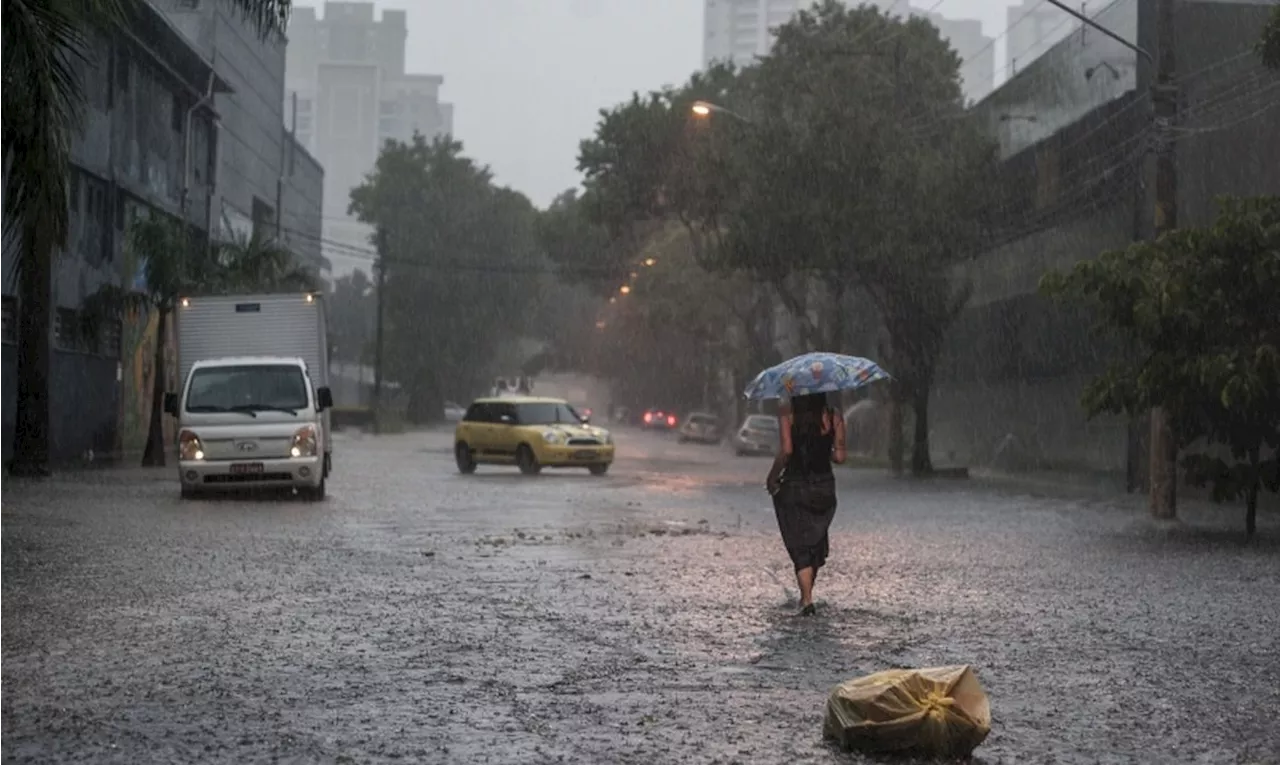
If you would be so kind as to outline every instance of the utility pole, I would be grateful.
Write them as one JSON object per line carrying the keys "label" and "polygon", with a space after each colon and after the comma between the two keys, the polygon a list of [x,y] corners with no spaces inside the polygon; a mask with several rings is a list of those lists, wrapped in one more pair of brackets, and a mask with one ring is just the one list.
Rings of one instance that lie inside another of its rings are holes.
{"label": "utility pole", "polygon": [[[1157,239],[1177,226],[1178,185],[1175,147],[1171,128],[1178,122],[1178,93],[1175,81],[1176,66],[1174,36],[1174,16],[1175,0],[1155,0],[1156,71],[1152,94],[1156,148],[1155,196],[1153,238]],[[1170,519],[1176,517],[1177,462],[1178,448],[1175,424],[1164,407],[1156,407],[1151,411],[1150,454],[1150,511],[1155,518]]]}
{"label": "utility pole", "polygon": [[[1058,0],[1046,1],[1138,53],[1156,70],[1150,88],[1152,103],[1152,131],[1155,142],[1154,207],[1151,234],[1153,240],[1177,227],[1178,183],[1173,131],[1178,121],[1178,91],[1176,83],[1175,32],[1175,0],[1138,0],[1138,39],[1154,42],[1155,56],[1139,45],[1127,40]],[[1157,519],[1171,519],[1176,517],[1177,457],[1176,425],[1163,407],[1154,407],[1150,413],[1148,464],[1150,512]],[[1146,34],[1148,22],[1153,34]],[[1146,194],[1139,195],[1145,204]]]}
{"label": "utility pole", "polygon": [[377,259],[375,266],[377,271],[376,294],[374,384],[373,406],[374,428],[375,432],[380,432],[383,355],[384,325],[384,293],[387,238],[385,228],[379,226],[376,233],[377,251]]}

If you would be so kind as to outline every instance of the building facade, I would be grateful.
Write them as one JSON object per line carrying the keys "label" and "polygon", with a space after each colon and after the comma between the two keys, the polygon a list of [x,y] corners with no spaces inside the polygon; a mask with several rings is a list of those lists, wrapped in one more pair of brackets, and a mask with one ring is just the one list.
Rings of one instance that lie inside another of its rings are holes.
{"label": "building facade", "polygon": [[[141,4],[127,35],[91,37],[86,63],[72,60],[86,96],[83,129],[73,137],[69,203],[70,230],[65,248],[55,256],[51,302],[50,434],[51,458],[59,464],[141,450],[146,438],[156,337],[156,316],[143,314],[116,321],[98,321],[98,332],[82,332],[83,302],[106,284],[146,289],[142,267],[124,245],[127,226],[141,215],[184,216],[195,228],[206,228],[216,160],[215,111],[204,95],[227,92],[229,87],[171,23],[149,6]],[[17,315],[25,308],[18,304],[16,274],[19,242],[7,236],[3,252],[3,458],[11,458],[16,397]]]}
{"label": "building facade", "polygon": [[938,28],[942,38],[948,41],[962,61],[961,69],[962,87],[966,101],[972,104],[986,97],[994,87],[995,40],[983,33],[981,21],[967,19],[953,20],[931,12],[921,12],[916,14],[928,20]]}
{"label": "building facade", "polygon": [[297,138],[325,167],[324,241],[334,243],[326,253],[338,272],[360,263],[350,255],[352,248],[371,249],[371,230],[348,214],[351,189],[360,185],[373,168],[382,145],[388,140],[409,141],[417,132],[429,139],[453,133],[453,105],[439,101],[442,76],[405,72],[406,12],[386,9],[377,19],[372,2],[325,2],[322,17],[311,7],[295,7],[291,21],[286,73],[286,103],[291,111],[296,101]]}
{"label": "building facade", "polygon": [[[757,57],[768,54],[774,42],[774,29],[787,22],[798,12],[812,6],[814,0],[704,0],[703,66],[707,67],[716,62],[730,61],[739,67],[752,65]],[[875,0],[868,3],[886,13],[919,16],[927,19],[939,28],[942,37],[949,41],[964,63],[961,72],[966,100],[975,102],[986,96],[993,88],[995,51],[993,38],[984,35],[979,20],[950,20],[940,14],[913,9],[906,0]]]}
{"label": "building facade", "polygon": [[[1079,401],[1085,384],[1121,351],[1090,333],[1091,319],[1085,312],[1051,302],[1037,292],[1041,275],[1150,236],[1153,217],[1151,67],[1130,49],[1101,34],[1068,34],[972,110],[999,141],[1009,195],[1001,212],[1003,237],[956,274],[973,285],[972,299],[948,335],[930,408],[936,455],[979,467],[1057,470],[1102,477],[1115,486],[1141,485],[1145,459],[1144,427],[1118,418],[1086,419]],[[1181,116],[1173,133],[1178,165],[1178,224],[1199,225],[1213,220],[1215,195],[1280,194],[1280,167],[1256,160],[1280,144],[1280,123],[1264,111],[1275,75],[1263,69],[1252,49],[1270,9],[1266,5],[1207,1],[1176,4],[1175,39]],[[1094,17],[1122,37],[1153,51],[1154,1],[1117,0]]]}
{"label": "building facade", "polygon": [[274,237],[290,248],[309,267],[319,272],[324,266],[320,247],[324,189],[322,167],[310,156],[305,143],[292,137],[292,114],[285,111],[285,61],[289,42],[284,35],[270,35],[264,40],[244,17],[222,0],[150,0],[188,39],[201,56],[211,63],[218,76],[227,82],[232,92],[213,96],[219,120],[216,189],[211,211],[210,230],[220,238],[247,237],[255,231]]}

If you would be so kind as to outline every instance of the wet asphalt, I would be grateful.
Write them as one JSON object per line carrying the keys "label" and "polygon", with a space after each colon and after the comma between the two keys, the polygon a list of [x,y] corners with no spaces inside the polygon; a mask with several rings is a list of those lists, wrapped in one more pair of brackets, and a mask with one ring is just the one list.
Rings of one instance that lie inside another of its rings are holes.
{"label": "wet asphalt", "polygon": [[549,471],[534,479],[497,467],[463,478],[453,470],[448,432],[379,437],[341,435],[328,499],[319,505],[271,498],[182,502],[171,471],[115,470],[68,473],[42,485],[7,481],[3,485],[3,757],[6,762],[165,763],[861,763],[820,740],[826,694],[840,680],[889,667],[972,663],[992,698],[994,729],[975,757],[981,763],[1280,763],[1280,519],[1265,515],[1255,544],[1241,545],[1238,514],[1187,506],[1183,528],[1154,528],[1135,499],[1075,493],[1043,494],[980,481],[903,482],[869,471],[841,471],[832,560],[818,581],[819,617],[794,619],[795,589],[762,483],[767,462],[638,432],[620,433],[620,459],[608,477]]}

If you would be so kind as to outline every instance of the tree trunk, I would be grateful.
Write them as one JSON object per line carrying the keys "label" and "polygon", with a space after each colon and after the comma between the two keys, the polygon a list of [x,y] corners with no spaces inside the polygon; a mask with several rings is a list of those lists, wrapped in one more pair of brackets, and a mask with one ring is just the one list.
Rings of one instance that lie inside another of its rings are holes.
{"label": "tree trunk", "polygon": [[147,440],[141,462],[142,466],[164,467],[166,463],[163,422],[163,402],[166,384],[166,366],[165,362],[167,326],[167,311],[162,307],[154,307],[158,312],[154,359],[153,382],[150,419]]}
{"label": "tree trunk", "polygon": [[1176,518],[1177,461],[1178,447],[1173,424],[1167,412],[1158,407],[1151,410],[1150,461],[1149,469],[1150,481],[1150,508],[1152,516],[1157,519],[1168,520]]}
{"label": "tree trunk", "polygon": [[911,466],[912,475],[919,477],[927,476],[933,473],[933,468],[930,457],[929,434],[928,404],[930,393],[930,386],[926,384],[920,384],[915,387],[912,394],[912,404],[914,415],[914,433]]}
{"label": "tree trunk", "polygon": [[16,383],[16,409],[13,457],[10,466],[10,475],[28,477],[49,475],[50,447],[50,384],[51,340],[50,333],[52,268],[53,248],[46,237],[35,231],[23,231],[20,252],[19,311]]}
{"label": "tree trunk", "polygon": [[894,383],[891,389],[889,420],[888,449],[888,455],[893,475],[902,475],[904,468],[904,422],[905,416],[904,409],[903,392],[900,384]]}
{"label": "tree trunk", "polygon": [[1256,532],[1257,503],[1259,491],[1258,484],[1259,482],[1255,480],[1246,493],[1246,540],[1252,540]]}

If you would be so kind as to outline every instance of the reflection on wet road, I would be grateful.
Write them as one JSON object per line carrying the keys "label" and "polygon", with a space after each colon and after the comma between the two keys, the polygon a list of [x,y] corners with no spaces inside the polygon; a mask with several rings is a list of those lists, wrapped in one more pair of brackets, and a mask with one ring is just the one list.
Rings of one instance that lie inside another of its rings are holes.
{"label": "reflection on wet road", "polygon": [[329,500],[320,505],[270,500],[182,502],[168,472],[125,470],[68,475],[45,485],[5,484],[3,542],[3,752],[8,760],[39,762],[446,762],[849,763],[819,740],[823,702],[831,685],[852,675],[903,665],[973,662],[993,699],[996,728],[979,753],[983,762],[1277,762],[1280,616],[1280,561],[1274,519],[1264,518],[1262,545],[1244,549],[1229,535],[1151,532],[1128,503],[1024,495],[977,484],[914,483],[856,471],[842,472],[831,564],[819,580],[819,618],[794,619],[794,584],[761,481],[769,463],[652,434],[621,433],[619,461],[607,477],[552,470],[530,479],[511,469],[485,468],[470,478],[454,473],[447,433],[342,438]]}

